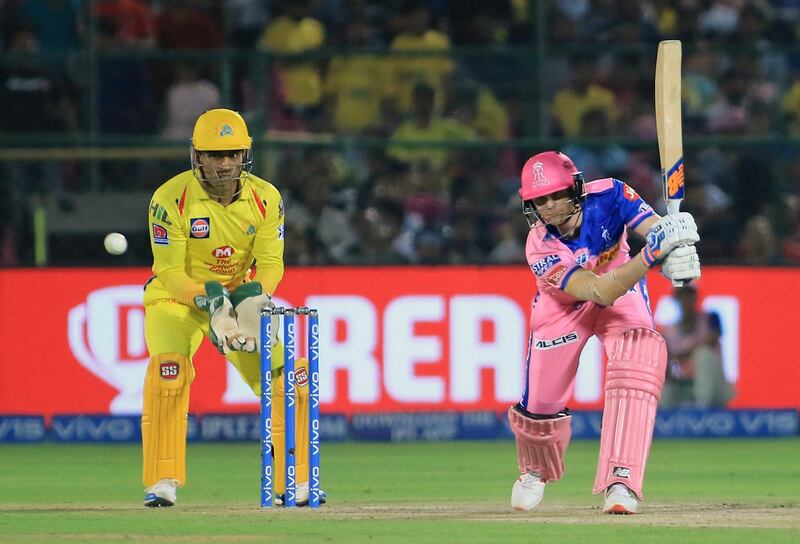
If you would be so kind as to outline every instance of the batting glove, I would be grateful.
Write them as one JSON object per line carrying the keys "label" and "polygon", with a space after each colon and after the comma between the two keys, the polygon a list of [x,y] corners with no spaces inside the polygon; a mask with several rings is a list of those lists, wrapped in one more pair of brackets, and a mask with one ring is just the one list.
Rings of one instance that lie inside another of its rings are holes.
{"label": "batting glove", "polygon": [[682,246],[674,248],[664,260],[661,268],[661,272],[663,276],[672,282],[673,286],[681,286],[693,280],[699,279],[701,275],[700,262],[695,246]]}

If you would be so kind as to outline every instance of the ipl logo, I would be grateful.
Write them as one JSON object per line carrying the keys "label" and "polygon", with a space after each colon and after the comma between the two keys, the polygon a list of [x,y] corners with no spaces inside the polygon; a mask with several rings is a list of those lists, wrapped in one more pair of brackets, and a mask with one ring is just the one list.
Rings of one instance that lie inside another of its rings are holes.
{"label": "ipl logo", "polygon": [[549,181],[544,175],[543,163],[537,161],[532,167],[533,173],[533,187],[539,187],[549,185]]}
{"label": "ipl logo", "polygon": [[68,341],[72,352],[80,364],[110,385],[119,390],[118,396],[113,399],[109,408],[110,412],[116,414],[141,413],[143,385],[149,358],[144,339],[144,309],[142,305],[142,289],[140,285],[124,285],[95,290],[88,295],[86,301],[72,308],[68,315]]}

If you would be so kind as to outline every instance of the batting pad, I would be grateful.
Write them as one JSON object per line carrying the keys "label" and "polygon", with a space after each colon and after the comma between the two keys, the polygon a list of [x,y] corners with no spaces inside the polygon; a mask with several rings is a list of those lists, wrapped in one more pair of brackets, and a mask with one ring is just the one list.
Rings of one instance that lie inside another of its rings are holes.
{"label": "batting pad", "polygon": [[571,436],[571,416],[564,416],[551,419],[535,419],[528,417],[512,406],[508,412],[510,427],[516,438],[519,468],[521,472],[535,472],[539,474],[541,479],[545,481],[554,481],[560,479],[564,473],[564,453],[569,443]]}
{"label": "batting pad", "polygon": [[144,402],[141,422],[143,453],[143,481],[145,488],[155,484],[158,480],[168,478],[177,480],[181,486],[186,480],[186,440],[190,386],[195,376],[195,372],[191,362],[185,355],[174,353],[152,356],[146,374],[144,388]]}
{"label": "batting pad", "polygon": [[602,424],[600,454],[593,493],[600,493],[613,483],[624,483],[642,499],[643,479],[647,458],[651,444],[658,402],[663,386],[667,361],[667,347],[661,335],[650,329],[633,329],[613,339],[608,354],[605,389],[605,403]]}
{"label": "batting pad", "polygon": [[[308,360],[302,357],[295,360],[295,431],[295,462],[296,466],[295,479],[297,485],[308,482],[309,462],[309,387]],[[285,393],[283,372],[273,374],[272,425],[274,468],[273,469],[275,494],[284,494],[286,485],[285,426]]]}

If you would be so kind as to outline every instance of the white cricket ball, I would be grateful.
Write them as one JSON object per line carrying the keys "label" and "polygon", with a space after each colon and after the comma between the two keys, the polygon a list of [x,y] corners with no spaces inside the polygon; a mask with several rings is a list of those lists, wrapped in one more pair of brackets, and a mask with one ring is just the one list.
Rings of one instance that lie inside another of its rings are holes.
{"label": "white cricket ball", "polygon": [[107,252],[113,255],[120,255],[126,252],[128,244],[127,240],[124,235],[116,232],[113,232],[106,235],[104,239],[104,246]]}

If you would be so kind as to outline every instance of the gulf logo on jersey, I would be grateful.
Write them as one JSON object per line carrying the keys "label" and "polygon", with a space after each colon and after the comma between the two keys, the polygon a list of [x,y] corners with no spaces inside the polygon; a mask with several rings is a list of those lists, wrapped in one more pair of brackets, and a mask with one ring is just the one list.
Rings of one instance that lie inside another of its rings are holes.
{"label": "gulf logo on jersey", "polygon": [[190,218],[190,238],[194,238],[199,239],[209,238],[210,232],[210,219],[207,217],[203,218]]}
{"label": "gulf logo on jersey", "polygon": [[214,257],[218,259],[226,259],[231,258],[235,251],[231,246],[224,245],[216,248],[211,252]]}
{"label": "gulf logo on jersey", "polygon": [[162,226],[158,224],[153,223],[152,225],[153,243],[159,245],[166,245],[169,243],[167,230]]}

